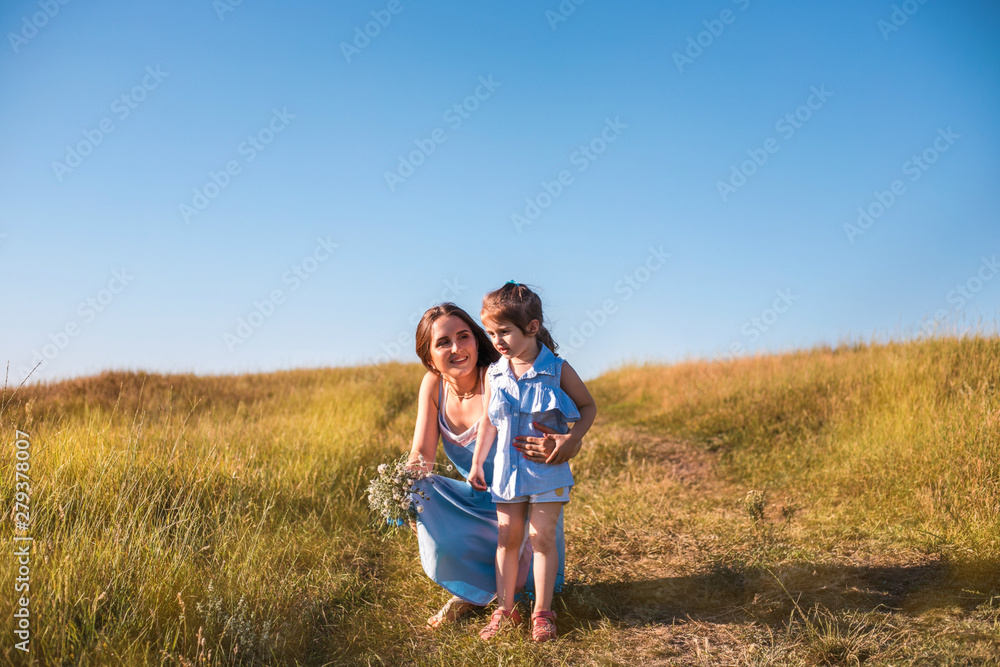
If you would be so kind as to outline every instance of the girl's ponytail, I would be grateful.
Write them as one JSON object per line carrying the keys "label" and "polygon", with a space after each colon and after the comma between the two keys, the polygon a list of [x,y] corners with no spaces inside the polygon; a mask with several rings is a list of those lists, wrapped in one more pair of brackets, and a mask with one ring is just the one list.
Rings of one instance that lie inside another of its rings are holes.
{"label": "girl's ponytail", "polygon": [[557,345],[552,337],[550,333],[544,325],[541,325],[537,334],[538,340],[545,344],[555,356],[558,356],[557,351]]}

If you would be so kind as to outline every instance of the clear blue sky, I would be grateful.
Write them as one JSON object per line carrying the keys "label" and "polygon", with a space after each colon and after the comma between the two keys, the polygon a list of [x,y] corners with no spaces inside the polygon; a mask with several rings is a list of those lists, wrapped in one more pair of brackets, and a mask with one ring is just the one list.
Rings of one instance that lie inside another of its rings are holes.
{"label": "clear blue sky", "polygon": [[413,359],[413,317],[445,295],[477,315],[482,294],[511,278],[538,286],[563,355],[588,378],[625,361],[667,361],[803,347],[851,338],[913,333],[926,318],[997,321],[1000,276],[991,261],[1000,254],[1000,39],[1000,6],[987,0],[807,3],[718,0],[681,3],[540,2],[472,3],[388,2],[70,2],[17,0],[0,8],[1,143],[0,172],[0,354],[18,383],[38,353],[49,357],[37,378],[52,379],[115,369],[223,373]]}

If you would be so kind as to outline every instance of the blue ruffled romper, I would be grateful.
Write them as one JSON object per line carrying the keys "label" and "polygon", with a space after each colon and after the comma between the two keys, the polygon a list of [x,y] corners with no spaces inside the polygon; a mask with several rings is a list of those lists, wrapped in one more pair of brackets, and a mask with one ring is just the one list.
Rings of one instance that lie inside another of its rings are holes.
{"label": "blue ruffled romper", "polygon": [[508,360],[503,358],[492,364],[487,371],[491,392],[488,415],[498,432],[490,491],[497,502],[572,486],[574,482],[568,462],[553,465],[529,460],[512,446],[516,436],[543,437],[544,433],[534,427],[533,421],[563,434],[569,431],[568,422],[577,421],[580,416],[576,405],[560,386],[563,360],[555,356],[548,347],[540,343],[541,348],[532,366],[519,378],[515,377]]}
{"label": "blue ruffled romper", "polygon": [[[433,474],[427,477],[434,483],[418,482],[417,487],[428,496],[426,500],[414,494],[413,500],[423,506],[424,511],[417,515],[418,542],[421,564],[428,577],[454,595],[483,607],[494,597],[496,588],[495,559],[498,537],[496,506],[489,491],[477,491],[466,481]],[[468,478],[475,448],[478,424],[472,426],[463,434],[452,433],[443,415],[444,398],[443,391],[439,391],[438,425],[445,454],[461,476]],[[522,568],[518,578],[528,591],[533,589],[533,576],[531,572],[531,544],[526,538],[521,557]],[[562,517],[557,526],[557,544],[559,563],[555,590],[561,592],[564,578],[565,546]],[[494,441],[484,464],[484,474],[488,485],[493,477],[493,461],[496,445]]]}

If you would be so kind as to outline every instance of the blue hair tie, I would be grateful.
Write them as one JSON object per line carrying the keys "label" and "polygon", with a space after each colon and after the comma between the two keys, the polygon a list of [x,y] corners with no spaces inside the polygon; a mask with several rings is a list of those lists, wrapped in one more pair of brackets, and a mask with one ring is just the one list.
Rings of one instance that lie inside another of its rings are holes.
{"label": "blue hair tie", "polygon": [[509,285],[520,286],[520,283],[517,282],[513,280],[509,280],[505,285]]}

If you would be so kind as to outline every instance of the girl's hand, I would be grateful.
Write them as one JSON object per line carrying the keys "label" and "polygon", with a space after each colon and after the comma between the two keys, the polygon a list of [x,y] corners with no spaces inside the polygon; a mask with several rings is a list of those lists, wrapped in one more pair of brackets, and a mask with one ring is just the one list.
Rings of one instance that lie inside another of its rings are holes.
{"label": "girl's hand", "polygon": [[567,462],[577,454],[582,444],[582,440],[572,444],[571,434],[561,434],[550,428],[537,423],[533,423],[534,427],[545,434],[545,437],[517,436],[513,443],[515,448],[531,461],[552,464],[557,464]]}
{"label": "girl's hand", "polygon": [[479,491],[486,491],[488,487],[485,481],[484,472],[482,466],[476,466],[470,472],[468,479],[468,481],[473,488]]}

